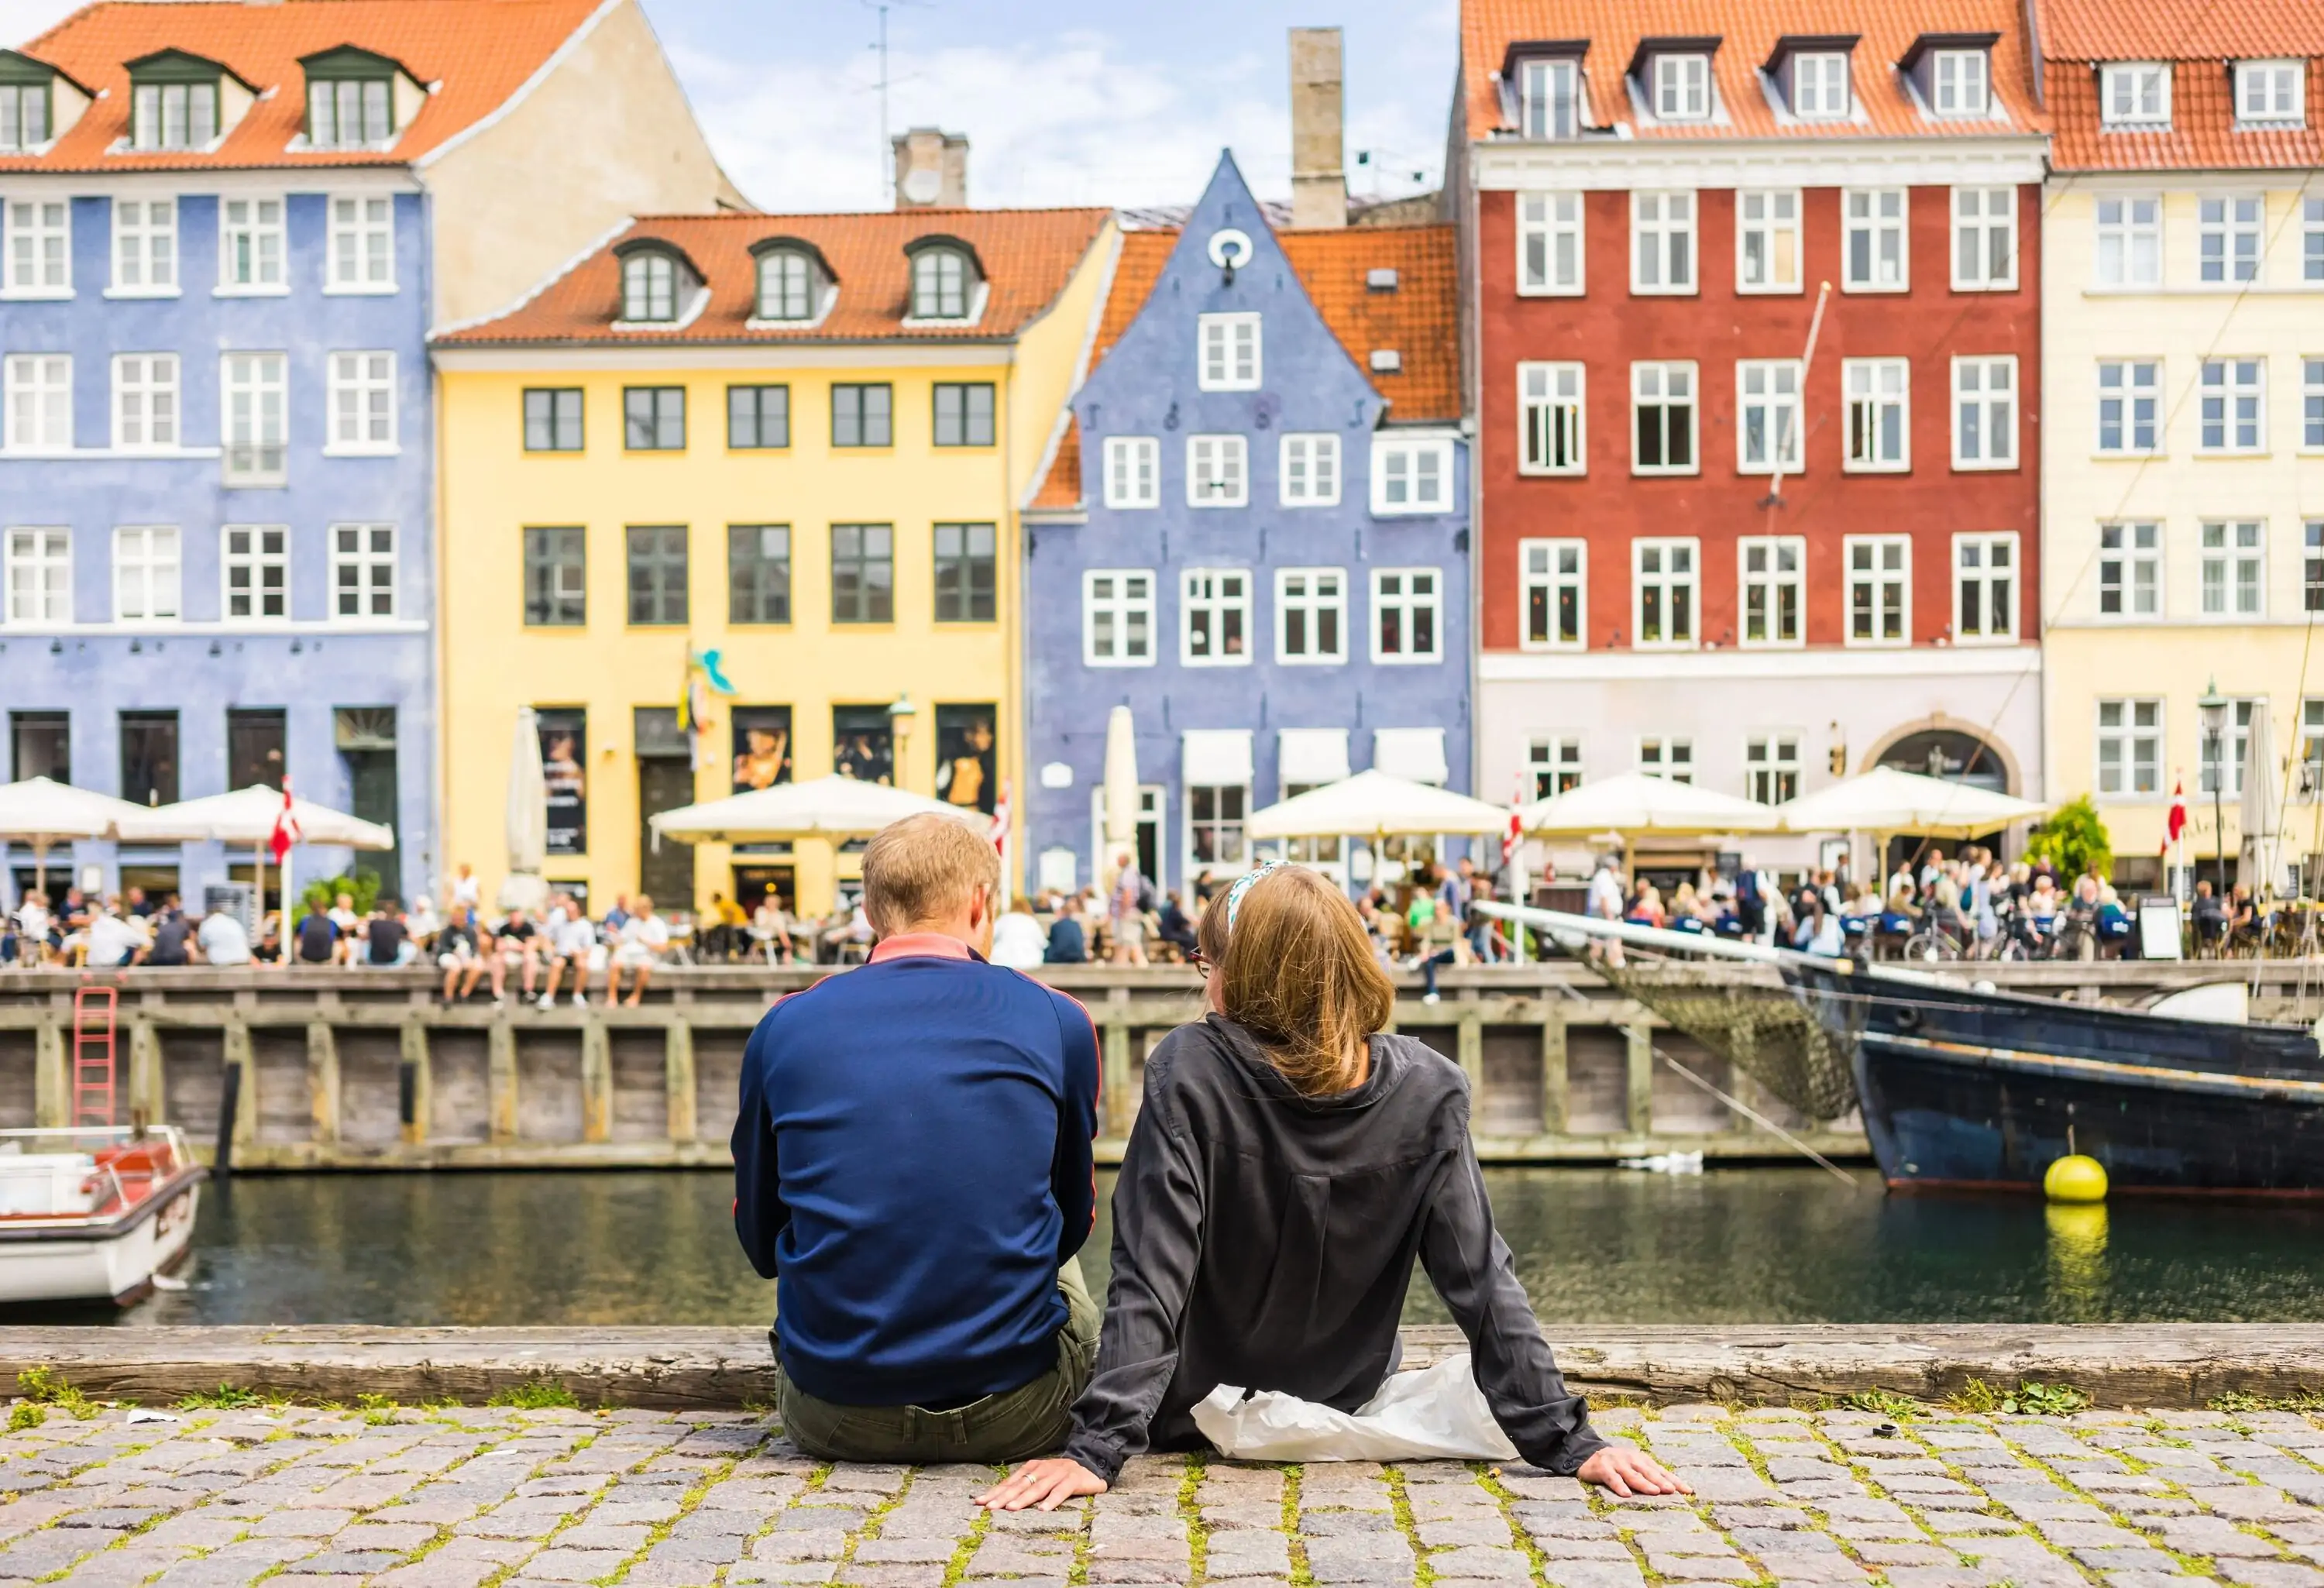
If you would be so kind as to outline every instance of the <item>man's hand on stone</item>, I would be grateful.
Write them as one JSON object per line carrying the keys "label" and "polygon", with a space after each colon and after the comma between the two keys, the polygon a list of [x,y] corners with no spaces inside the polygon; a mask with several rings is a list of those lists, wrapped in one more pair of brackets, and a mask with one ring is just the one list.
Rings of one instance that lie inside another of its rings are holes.
{"label": "man's hand on stone", "polygon": [[977,1498],[977,1503],[993,1510],[1015,1511],[1036,1507],[1046,1511],[1054,1511],[1068,1499],[1107,1492],[1109,1483],[1070,1458],[1045,1458],[1026,1463],[999,1485]]}
{"label": "man's hand on stone", "polygon": [[1582,1482],[1600,1485],[1618,1497],[1692,1493],[1691,1488],[1649,1456],[1633,1447],[1618,1444],[1605,1446],[1585,1461],[1575,1474]]}

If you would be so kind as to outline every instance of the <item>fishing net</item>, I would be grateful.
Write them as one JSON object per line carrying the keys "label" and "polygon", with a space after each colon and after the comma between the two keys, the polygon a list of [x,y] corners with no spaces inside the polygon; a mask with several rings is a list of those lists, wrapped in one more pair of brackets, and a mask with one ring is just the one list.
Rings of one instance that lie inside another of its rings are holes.
{"label": "fishing net", "polygon": [[1789,1105],[1818,1122],[1841,1117],[1858,1105],[1850,1056],[1846,1045],[1834,1039],[1772,972],[1755,967],[1710,966],[1678,962],[1633,963],[1618,967],[1594,961],[1590,967],[1618,990],[1739,1069]]}

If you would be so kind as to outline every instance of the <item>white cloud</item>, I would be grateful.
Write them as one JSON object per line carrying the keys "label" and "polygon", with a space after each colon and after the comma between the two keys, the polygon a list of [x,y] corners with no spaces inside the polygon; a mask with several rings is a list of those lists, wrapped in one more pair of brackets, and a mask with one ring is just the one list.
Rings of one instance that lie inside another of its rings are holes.
{"label": "white cloud", "polygon": [[85,0],[0,0],[0,47],[14,47],[32,38],[78,8]]}

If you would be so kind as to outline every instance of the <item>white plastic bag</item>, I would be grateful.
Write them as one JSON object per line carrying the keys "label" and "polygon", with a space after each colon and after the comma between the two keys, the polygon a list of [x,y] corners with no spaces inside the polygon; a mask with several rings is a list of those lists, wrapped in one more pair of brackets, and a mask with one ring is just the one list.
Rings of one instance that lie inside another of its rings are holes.
{"label": "white plastic bag", "polygon": [[1243,1388],[1221,1384],[1192,1410],[1200,1432],[1225,1456],[1249,1460],[1290,1462],[1461,1459],[1513,1460],[1517,1454],[1501,1432],[1474,1381],[1470,1355],[1463,1352],[1417,1371],[1394,1373],[1377,1396],[1352,1415],[1275,1391],[1259,1391],[1246,1399]]}

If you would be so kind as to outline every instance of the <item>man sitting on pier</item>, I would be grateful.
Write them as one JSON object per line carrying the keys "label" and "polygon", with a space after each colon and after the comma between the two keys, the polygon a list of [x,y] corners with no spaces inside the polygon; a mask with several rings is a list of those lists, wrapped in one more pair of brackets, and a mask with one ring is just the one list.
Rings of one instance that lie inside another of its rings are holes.
{"label": "man sitting on pier", "polygon": [[1100,1313],[1083,1283],[1077,1254],[1092,1229],[1099,1048],[1089,1015],[1077,1002],[986,960],[1001,877],[992,845],[954,818],[930,814],[895,823],[873,837],[863,857],[863,906],[880,938],[865,967],[829,976],[780,1002],[761,1020],[745,1054],[734,1137],[737,1234],[758,1272],[779,1282],[775,1343],[783,1427],[802,1449],[821,1459],[997,1463],[1057,1449],[1094,1362]]}

